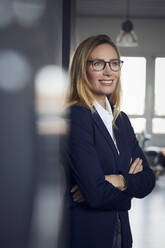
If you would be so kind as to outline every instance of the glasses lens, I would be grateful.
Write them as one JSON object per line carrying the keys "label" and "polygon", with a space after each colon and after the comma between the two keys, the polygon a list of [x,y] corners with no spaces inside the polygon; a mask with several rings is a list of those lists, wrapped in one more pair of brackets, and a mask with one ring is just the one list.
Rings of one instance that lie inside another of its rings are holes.
{"label": "glasses lens", "polygon": [[105,62],[101,60],[94,60],[93,62],[93,66],[94,70],[97,70],[98,71],[103,69],[104,68],[104,64]]}
{"label": "glasses lens", "polygon": [[120,69],[122,64],[120,60],[112,60],[111,63],[111,69],[115,71],[121,70]]}

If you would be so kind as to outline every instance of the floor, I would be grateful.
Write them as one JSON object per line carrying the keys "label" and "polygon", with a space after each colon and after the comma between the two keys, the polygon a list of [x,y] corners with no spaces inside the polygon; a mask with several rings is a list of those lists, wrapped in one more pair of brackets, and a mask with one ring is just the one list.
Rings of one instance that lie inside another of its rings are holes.
{"label": "floor", "polygon": [[145,198],[143,199],[134,199],[132,204],[132,208],[130,211],[130,220],[132,228],[133,238],[133,248],[164,248],[165,246],[165,175],[163,175],[159,177],[159,178],[156,182],[156,186],[152,193]]}

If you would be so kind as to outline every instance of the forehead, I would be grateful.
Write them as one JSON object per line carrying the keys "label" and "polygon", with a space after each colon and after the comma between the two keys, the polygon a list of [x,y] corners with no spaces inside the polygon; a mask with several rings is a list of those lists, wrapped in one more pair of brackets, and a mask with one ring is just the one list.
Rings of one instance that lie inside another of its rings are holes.
{"label": "forehead", "polygon": [[116,50],[109,44],[105,43],[103,44],[101,44],[95,47],[92,51],[89,57],[91,59],[100,59],[107,60],[119,58],[118,57]]}

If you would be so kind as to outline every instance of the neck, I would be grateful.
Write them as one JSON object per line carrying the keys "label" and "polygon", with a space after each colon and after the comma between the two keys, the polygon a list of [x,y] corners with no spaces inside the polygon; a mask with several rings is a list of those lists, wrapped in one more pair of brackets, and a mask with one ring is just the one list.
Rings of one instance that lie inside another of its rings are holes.
{"label": "neck", "polygon": [[95,97],[95,99],[105,110],[106,108],[106,103],[105,96],[101,97]]}

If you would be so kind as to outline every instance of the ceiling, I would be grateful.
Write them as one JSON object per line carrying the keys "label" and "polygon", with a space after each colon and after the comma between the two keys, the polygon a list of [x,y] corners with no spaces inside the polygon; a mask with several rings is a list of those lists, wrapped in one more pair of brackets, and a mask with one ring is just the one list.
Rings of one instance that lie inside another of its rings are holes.
{"label": "ceiling", "polygon": [[[98,17],[98,16],[102,17],[103,16],[111,18],[125,18],[127,11],[127,1],[129,0],[75,0],[76,2],[76,10],[77,16],[93,16]],[[160,19],[161,18],[165,19],[165,0],[130,0],[130,17],[133,18],[156,18]]]}

